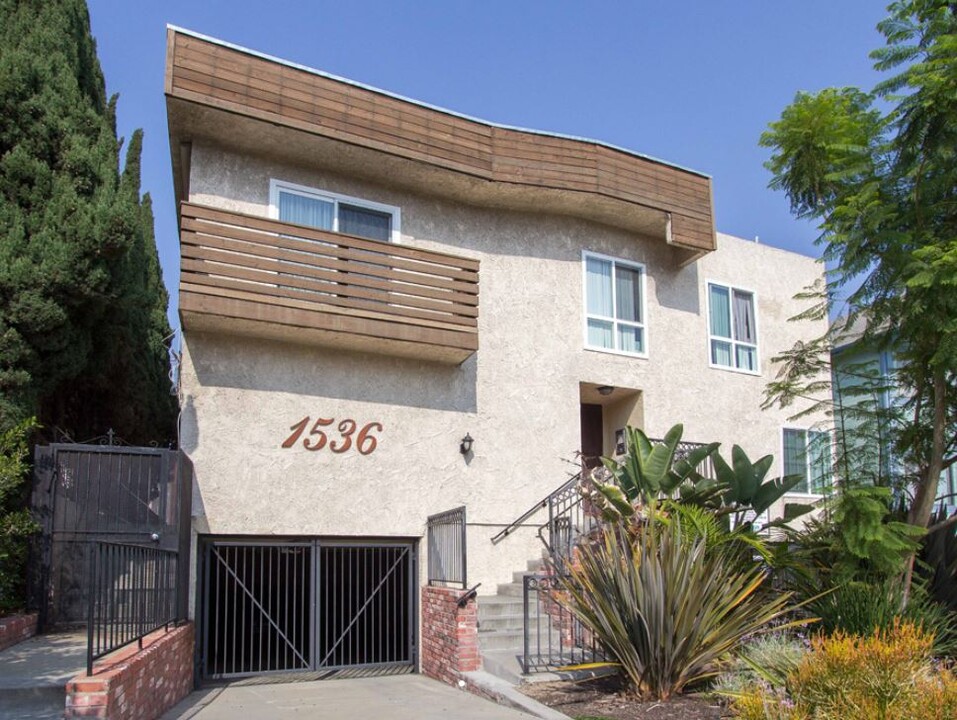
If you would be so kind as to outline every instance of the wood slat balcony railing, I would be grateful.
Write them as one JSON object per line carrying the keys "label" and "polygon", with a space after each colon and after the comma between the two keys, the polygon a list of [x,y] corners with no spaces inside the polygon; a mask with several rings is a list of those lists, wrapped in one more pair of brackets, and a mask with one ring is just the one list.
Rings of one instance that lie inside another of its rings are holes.
{"label": "wood slat balcony railing", "polygon": [[229,332],[460,364],[478,349],[478,261],[443,253],[357,237],[184,202],[181,207],[181,263],[180,308],[184,329]]}

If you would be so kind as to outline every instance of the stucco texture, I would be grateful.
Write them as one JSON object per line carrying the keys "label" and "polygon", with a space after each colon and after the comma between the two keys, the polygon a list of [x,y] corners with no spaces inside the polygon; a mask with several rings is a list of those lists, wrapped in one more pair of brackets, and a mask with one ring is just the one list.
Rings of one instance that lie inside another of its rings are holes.
{"label": "stucco texture", "polygon": [[[717,251],[681,269],[663,238],[646,238],[571,217],[513,212],[455,204],[303,168],[284,166],[195,142],[191,166],[190,201],[266,216],[271,177],[401,207],[402,243],[480,259],[479,351],[460,366],[451,367],[414,360],[214,334],[186,333],[181,368],[182,420],[181,445],[195,463],[195,529],[217,534],[376,536],[422,536],[427,515],[465,504],[469,521],[469,580],[489,592],[541,551],[530,526],[495,546],[489,537],[567,479],[580,442],[580,382],[641,390],[638,415],[649,435],[660,436],[675,422],[685,423],[685,440],[741,444],[753,458],[772,452],[780,474],[781,429],[793,411],[760,410],[775,354],[825,329],[820,324],[786,322],[802,308],[791,297],[821,276],[822,266],[809,258],[720,234]],[[583,348],[583,249],[646,265],[646,358],[627,357]],[[756,293],[760,375],[708,367],[708,280],[745,288]],[[281,447],[295,423],[306,417],[381,423],[377,449],[369,455]],[[457,446],[467,432],[475,439],[473,457],[463,458]],[[541,513],[529,523],[546,522]]]}

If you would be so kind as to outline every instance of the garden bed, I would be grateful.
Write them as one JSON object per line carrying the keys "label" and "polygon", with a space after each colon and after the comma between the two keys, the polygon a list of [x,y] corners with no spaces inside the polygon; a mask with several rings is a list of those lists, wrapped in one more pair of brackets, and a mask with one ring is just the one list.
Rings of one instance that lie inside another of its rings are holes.
{"label": "garden bed", "polygon": [[684,695],[668,701],[640,701],[627,691],[618,676],[613,676],[580,681],[567,681],[527,684],[520,687],[524,694],[572,718],[586,720],[719,720],[730,717],[718,701],[703,695]]}

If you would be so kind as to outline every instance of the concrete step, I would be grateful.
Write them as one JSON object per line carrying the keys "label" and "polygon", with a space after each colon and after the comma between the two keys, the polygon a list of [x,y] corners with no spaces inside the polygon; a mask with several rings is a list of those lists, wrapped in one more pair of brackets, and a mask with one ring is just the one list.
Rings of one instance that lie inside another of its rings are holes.
{"label": "concrete step", "polygon": [[504,630],[522,631],[524,626],[524,616],[521,612],[517,614],[500,615],[484,618],[479,617],[479,631]]}
{"label": "concrete step", "polygon": [[524,644],[524,634],[522,630],[492,630],[482,631],[481,628],[478,634],[479,645],[483,652],[488,651],[510,650],[522,655]]}
{"label": "concrete step", "polygon": [[527,563],[527,571],[530,573],[539,574],[543,573],[545,568],[545,564],[544,559],[541,558],[533,560],[529,560]]}
{"label": "concrete step", "polygon": [[494,596],[480,596],[478,599],[478,616],[479,620],[486,619],[502,615],[523,614],[523,598],[512,596],[492,595]]}
{"label": "concrete step", "polygon": [[512,597],[523,598],[524,594],[524,589],[522,583],[514,583],[499,584],[497,587],[497,594],[501,596],[503,595]]}

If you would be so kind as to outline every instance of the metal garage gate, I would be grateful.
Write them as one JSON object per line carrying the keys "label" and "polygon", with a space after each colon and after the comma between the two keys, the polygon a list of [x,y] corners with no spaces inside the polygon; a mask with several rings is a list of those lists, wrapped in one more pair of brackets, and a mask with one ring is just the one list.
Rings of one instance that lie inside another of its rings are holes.
{"label": "metal garage gate", "polygon": [[243,541],[207,539],[202,546],[202,637],[203,675],[209,679],[291,672],[310,672],[352,669],[411,670],[415,663],[416,615],[415,592],[416,582],[415,551],[413,543],[346,542],[315,540],[296,542]]}

